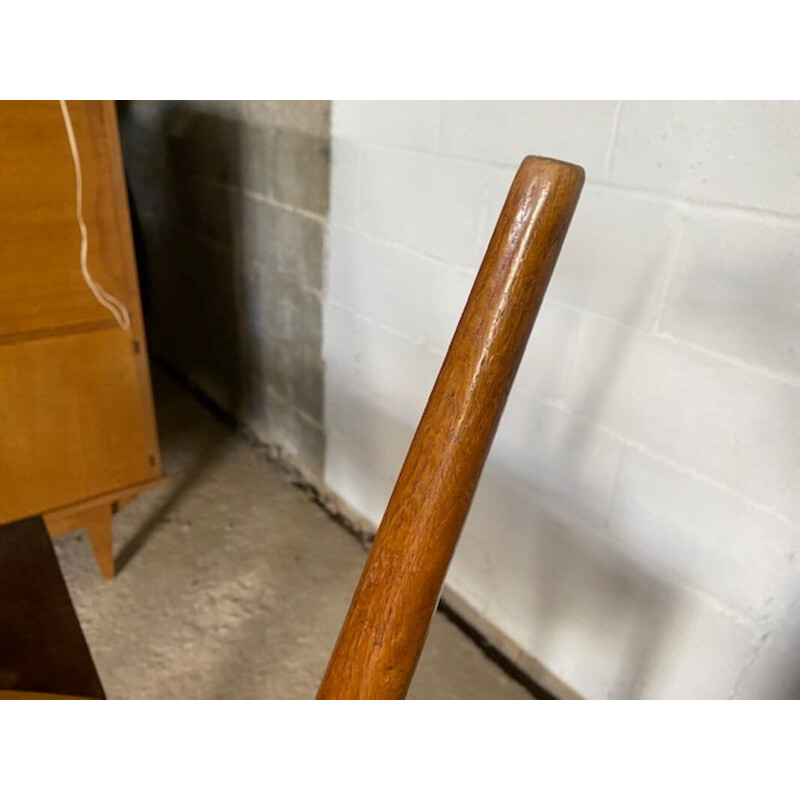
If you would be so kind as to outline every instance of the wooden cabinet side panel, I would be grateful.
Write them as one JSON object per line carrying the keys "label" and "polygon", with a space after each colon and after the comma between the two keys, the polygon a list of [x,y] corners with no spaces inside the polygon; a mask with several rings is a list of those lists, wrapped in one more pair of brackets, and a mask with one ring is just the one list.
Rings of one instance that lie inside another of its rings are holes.
{"label": "wooden cabinet side panel", "polygon": [[63,507],[79,500],[159,477],[161,470],[149,444],[139,390],[139,377],[135,360],[145,356],[132,354],[130,333],[118,328],[18,343],[0,348],[0,523]]}
{"label": "wooden cabinet side panel", "polygon": [[0,139],[4,154],[0,168],[0,522],[41,513],[160,477],[161,467],[122,160],[114,104],[109,101],[68,101],[68,106],[80,155],[84,187],[84,215],[88,231],[90,272],[99,283],[126,305],[132,322],[129,330],[122,330],[91,293],[80,272],[80,239],[75,212],[75,174],[58,101],[29,102],[0,102]]}
{"label": "wooden cabinet side panel", "polygon": [[134,359],[138,380],[138,387],[147,446],[155,461],[154,473],[148,477],[157,477],[162,474],[157,430],[143,316],[142,312],[129,205],[115,104],[111,101],[87,101],[89,118],[99,119],[97,138],[106,143],[102,149],[105,161],[104,173],[113,198],[115,229],[114,240],[119,251],[120,262],[125,283],[124,291],[127,298],[126,304],[130,314],[132,343],[140,356]]}

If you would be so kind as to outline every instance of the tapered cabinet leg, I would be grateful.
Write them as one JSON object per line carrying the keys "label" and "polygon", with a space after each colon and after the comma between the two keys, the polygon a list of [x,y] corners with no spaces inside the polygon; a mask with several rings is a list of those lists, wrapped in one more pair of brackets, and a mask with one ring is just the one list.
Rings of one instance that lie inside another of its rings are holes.
{"label": "tapered cabinet leg", "polygon": [[108,580],[114,577],[115,569],[113,554],[113,543],[111,506],[109,505],[92,510],[90,519],[88,514],[85,526],[88,533],[96,561],[103,577]]}
{"label": "tapered cabinet leg", "polygon": [[113,554],[112,509],[111,503],[105,503],[93,507],[46,514],[44,518],[49,532],[52,537],[80,529],[87,531],[97,564],[102,575],[106,579],[114,578],[115,570]]}

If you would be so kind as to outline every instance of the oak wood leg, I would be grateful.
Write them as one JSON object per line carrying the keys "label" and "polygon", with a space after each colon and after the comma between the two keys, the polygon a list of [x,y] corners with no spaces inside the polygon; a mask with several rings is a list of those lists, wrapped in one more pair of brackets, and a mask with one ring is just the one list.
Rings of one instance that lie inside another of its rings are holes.
{"label": "oak wood leg", "polygon": [[86,520],[86,527],[97,564],[103,577],[108,580],[114,577],[115,569],[113,554],[113,542],[111,505],[96,508],[92,511],[91,518]]}
{"label": "oak wood leg", "polygon": [[97,564],[102,575],[106,579],[114,578],[115,570],[113,554],[112,517],[112,503],[105,503],[75,511],[55,512],[45,515],[45,522],[51,537],[56,536],[83,528],[87,531]]}

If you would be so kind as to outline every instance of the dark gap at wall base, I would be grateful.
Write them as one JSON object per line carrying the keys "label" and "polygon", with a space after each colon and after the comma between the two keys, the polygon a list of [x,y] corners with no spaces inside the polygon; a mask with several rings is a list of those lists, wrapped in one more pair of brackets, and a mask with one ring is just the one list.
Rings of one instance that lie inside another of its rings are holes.
{"label": "dark gap at wall base", "polygon": [[[260,441],[232,414],[217,403],[201,388],[161,357],[153,356],[153,361],[171,378],[189,393],[230,430],[242,437],[251,445],[262,449],[267,459],[282,471],[288,482],[305,493],[310,499],[326,512],[330,518],[358,540],[364,548],[368,549],[374,536],[367,533],[362,526],[355,523],[343,513],[315,486],[308,481],[295,466],[280,456],[279,452]],[[496,647],[475,627],[445,601],[440,599],[437,609],[481,650],[484,655],[514,681],[526,689],[533,698],[540,700],[555,700],[559,699],[537,682]]]}
{"label": "dark gap at wall base", "polygon": [[444,601],[440,600],[436,610],[441,613],[463,633],[483,652],[486,657],[500,668],[513,680],[522,686],[535,698],[539,700],[557,700],[558,698],[535,681],[497,648],[477,629],[467,621]]}
{"label": "dark gap at wall base", "polygon": [[194,382],[161,356],[151,353],[151,360],[155,364],[199,402],[219,420],[229,428],[238,432],[241,427],[241,423],[234,414],[226,409],[214,400]]}

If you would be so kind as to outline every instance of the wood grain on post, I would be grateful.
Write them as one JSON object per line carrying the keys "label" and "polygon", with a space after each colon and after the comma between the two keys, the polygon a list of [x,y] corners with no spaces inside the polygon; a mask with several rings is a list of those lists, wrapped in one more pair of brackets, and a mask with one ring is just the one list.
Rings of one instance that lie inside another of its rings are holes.
{"label": "wood grain on post", "polygon": [[515,375],[584,183],[584,169],[571,164],[529,155],[519,167],[463,313],[398,478],[320,686],[317,699],[404,699],[424,644],[450,562]]}

